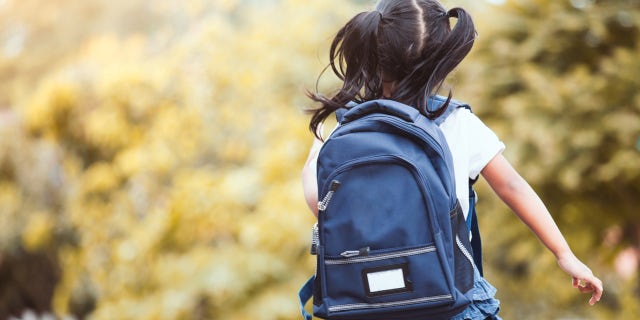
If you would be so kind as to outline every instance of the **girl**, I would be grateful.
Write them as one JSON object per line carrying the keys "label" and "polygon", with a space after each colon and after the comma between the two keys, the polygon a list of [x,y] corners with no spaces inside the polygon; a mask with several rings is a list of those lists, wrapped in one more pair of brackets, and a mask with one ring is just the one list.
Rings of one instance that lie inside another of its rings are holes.
{"label": "girl", "polygon": [[[454,8],[448,11],[436,0],[380,0],[373,11],[359,13],[339,30],[330,47],[330,65],[335,74],[343,81],[342,88],[332,97],[310,92],[309,97],[322,105],[312,111],[310,129],[316,137],[303,171],[303,183],[306,202],[317,217],[316,159],[322,143],[322,122],[336,110],[353,101],[357,103],[381,98],[394,100],[414,107],[433,120],[444,112],[452,96],[451,91],[444,105],[439,110],[428,110],[427,99],[438,92],[449,73],[459,64],[472,48],[476,34],[472,19],[466,11],[460,8]],[[599,301],[603,290],[602,283],[572,252],[544,204],[535,192],[502,155],[504,145],[492,131],[467,109],[458,108],[446,118],[441,127],[453,156],[458,199],[467,215],[469,208],[469,179],[475,179],[481,174],[497,194],[536,235],[555,256],[560,267],[572,277],[574,287],[583,293],[591,293],[590,305]],[[499,303],[494,297],[496,290],[475,271],[474,303],[453,319],[498,319]],[[457,19],[454,28],[449,24],[452,17]]]}

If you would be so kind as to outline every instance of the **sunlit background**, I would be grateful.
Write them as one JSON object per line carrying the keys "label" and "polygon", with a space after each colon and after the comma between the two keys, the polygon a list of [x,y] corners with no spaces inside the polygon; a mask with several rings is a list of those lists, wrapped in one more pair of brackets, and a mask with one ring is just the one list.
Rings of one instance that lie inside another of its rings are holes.
{"label": "sunlit background", "polygon": [[[372,1],[310,0],[0,0],[0,319],[299,319],[296,292],[313,270],[314,260],[308,253],[313,218],[304,204],[299,174],[311,142],[305,109],[312,106],[303,92],[315,89],[317,77],[328,61],[328,45],[334,33],[351,15],[371,7]],[[481,181],[479,211],[483,240],[486,277],[498,287],[504,319],[638,319],[640,315],[640,288],[638,269],[640,250],[640,1],[552,0],[467,1],[445,1],[445,6],[465,6],[475,18],[479,36],[473,51],[448,82],[456,98],[470,102],[476,112],[507,144],[506,155],[543,197],[576,254],[605,281],[605,296],[594,308],[571,287],[571,279],[556,266],[554,258]],[[328,74],[319,81],[319,90],[334,91],[337,80]]]}

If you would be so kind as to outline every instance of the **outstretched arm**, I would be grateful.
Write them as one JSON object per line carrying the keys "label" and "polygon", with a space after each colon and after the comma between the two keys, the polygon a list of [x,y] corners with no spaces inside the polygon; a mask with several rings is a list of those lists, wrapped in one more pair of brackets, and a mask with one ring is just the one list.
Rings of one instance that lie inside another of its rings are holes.
{"label": "outstretched arm", "polygon": [[534,190],[515,170],[501,153],[490,161],[484,168],[481,173],[495,192],[536,235],[541,241],[555,256],[560,267],[573,278],[573,286],[583,293],[593,293],[589,302],[592,305],[600,300],[603,290],[602,281],[593,275],[592,271],[578,259],[576,258],[546,207]]}

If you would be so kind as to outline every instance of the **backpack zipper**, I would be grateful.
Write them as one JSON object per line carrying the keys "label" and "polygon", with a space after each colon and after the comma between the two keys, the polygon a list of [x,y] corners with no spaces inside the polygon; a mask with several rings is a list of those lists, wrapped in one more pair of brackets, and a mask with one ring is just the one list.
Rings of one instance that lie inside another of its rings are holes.
{"label": "backpack zipper", "polygon": [[[436,251],[436,246],[426,246],[428,247],[423,247],[392,252],[369,255],[367,250],[367,255],[360,255],[343,258],[325,258],[325,265],[339,265],[359,263],[376,261],[409,256],[417,255]],[[348,251],[342,252],[344,253],[359,252],[364,249],[369,249],[367,248],[369,247],[358,250]]]}
{"label": "backpack zipper", "polygon": [[340,255],[346,258],[348,258],[360,256],[365,256],[369,255],[370,249],[370,247],[364,247],[358,250],[348,250],[341,253]]}
{"label": "backpack zipper", "polygon": [[319,231],[318,224],[317,222],[313,225],[312,230],[312,242],[310,250],[310,254],[313,255],[317,255],[318,251],[318,246],[320,245],[319,238]]}
{"label": "backpack zipper", "polygon": [[391,302],[373,303],[364,303],[348,304],[331,306],[327,307],[329,312],[335,312],[356,310],[369,309],[373,309],[389,307],[400,306],[415,304],[428,302],[445,301],[452,300],[453,296],[449,294],[448,295],[444,295],[425,297],[421,298],[398,301]]}
{"label": "backpack zipper", "polygon": [[318,210],[321,211],[325,211],[331,200],[335,191],[339,188],[341,184],[338,180],[332,180],[331,183],[329,191],[322,200],[318,202]]}
{"label": "backpack zipper", "polygon": [[456,244],[463,254],[469,261],[473,267],[474,269],[478,267],[476,266],[473,258],[471,253],[469,252],[460,239],[459,236],[456,235]]}

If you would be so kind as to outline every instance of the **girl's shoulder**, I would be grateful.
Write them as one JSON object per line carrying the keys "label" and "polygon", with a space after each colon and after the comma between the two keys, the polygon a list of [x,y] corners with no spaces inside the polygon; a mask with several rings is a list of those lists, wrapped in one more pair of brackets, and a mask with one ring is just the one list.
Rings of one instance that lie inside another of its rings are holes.
{"label": "girl's shoulder", "polygon": [[458,108],[448,116],[440,126],[447,137],[450,134],[473,141],[499,140],[499,139],[493,130],[489,127],[475,114],[470,110],[466,108]]}
{"label": "girl's shoulder", "polygon": [[473,114],[471,110],[467,108],[463,107],[458,107],[450,113],[442,123],[440,126],[445,128],[453,126],[464,126],[467,122],[474,121],[479,121],[481,122],[479,118]]}

